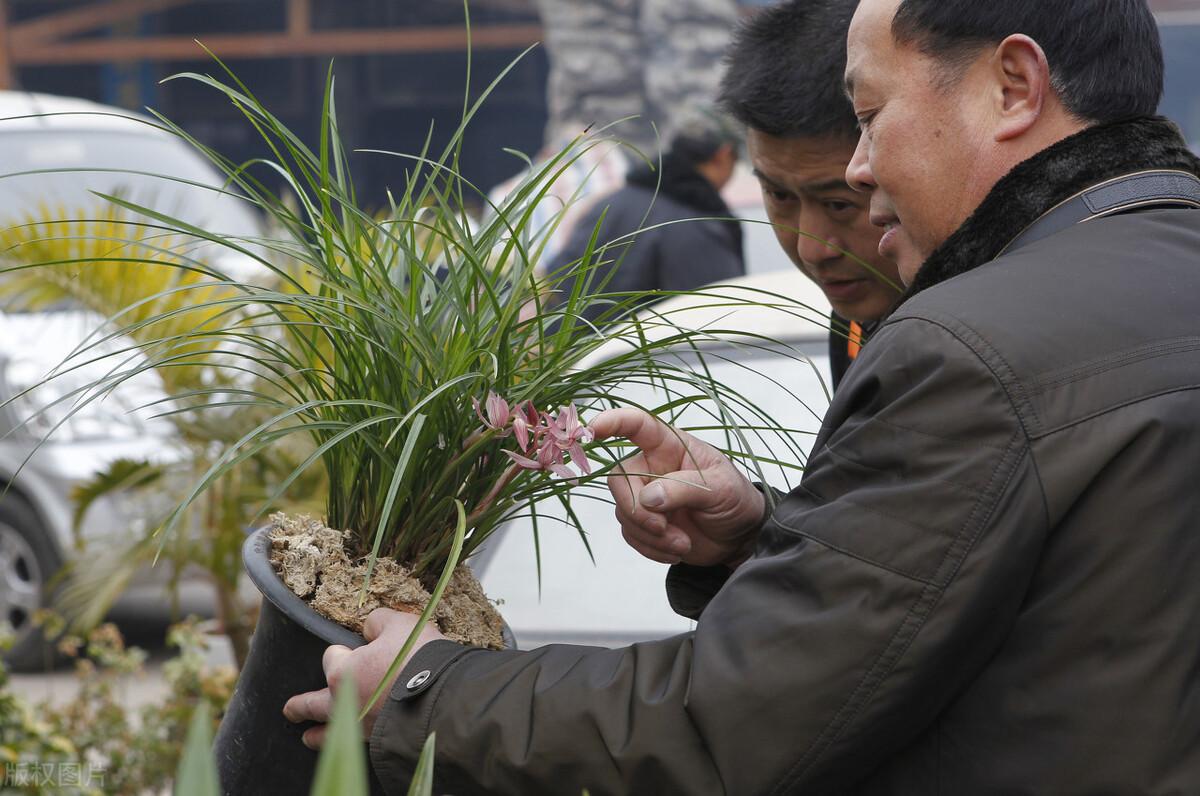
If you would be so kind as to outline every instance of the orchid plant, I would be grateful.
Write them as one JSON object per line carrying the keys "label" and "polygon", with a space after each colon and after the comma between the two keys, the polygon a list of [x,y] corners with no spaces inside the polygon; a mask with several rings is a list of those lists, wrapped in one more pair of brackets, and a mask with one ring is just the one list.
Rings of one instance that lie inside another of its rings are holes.
{"label": "orchid plant", "polygon": [[[700,356],[708,342],[736,339],[742,348],[781,350],[776,343],[712,323],[702,329],[679,330],[667,310],[642,311],[645,295],[606,291],[608,268],[627,239],[601,244],[596,233],[582,258],[551,274],[539,270],[542,251],[563,219],[562,211],[542,227],[532,221],[557,178],[591,147],[613,145],[602,130],[586,134],[540,165],[525,159],[526,176],[508,197],[495,205],[457,170],[465,128],[505,72],[463,109],[462,123],[438,153],[429,138],[419,155],[346,150],[340,135],[332,72],[326,84],[319,147],[311,150],[226,69],[224,81],[202,74],[178,75],[222,93],[260,136],[271,157],[246,163],[229,161],[162,116],[154,125],[189,142],[227,176],[227,191],[255,205],[277,232],[266,238],[249,239],[200,228],[118,195],[105,197],[170,244],[170,257],[141,257],[147,267],[180,269],[204,278],[178,281],[163,293],[191,298],[186,313],[203,313],[206,322],[188,330],[167,323],[181,310],[118,313],[105,333],[76,353],[75,362],[95,359],[101,342],[136,339],[139,358],[116,357],[108,375],[71,396],[75,406],[95,401],[144,369],[182,367],[200,355],[225,377],[179,394],[164,413],[217,414],[252,405],[266,418],[225,448],[194,486],[165,530],[178,525],[187,507],[228,472],[292,435],[310,436],[313,450],[262,504],[271,505],[311,466],[325,470],[327,524],[350,531],[350,555],[396,558],[430,583],[459,558],[469,556],[505,521],[552,498],[588,543],[571,506],[570,490],[608,475],[626,453],[620,445],[596,445],[583,418],[603,408],[634,404],[624,396],[629,385],[653,386],[658,402],[640,407],[673,421],[685,410],[704,414],[708,427],[725,430],[725,452],[754,472],[763,463],[803,460],[803,441],[710,371],[665,355],[681,349]],[[408,176],[380,213],[366,211],[350,177],[351,158],[401,158]],[[715,287],[707,291],[711,307],[773,306],[803,322],[824,323],[820,312],[783,296]],[[198,246],[255,263],[263,279],[238,278],[188,254]],[[46,268],[87,268],[90,263],[68,259],[40,264]],[[464,208],[474,202],[487,207],[482,220],[472,219]]]}

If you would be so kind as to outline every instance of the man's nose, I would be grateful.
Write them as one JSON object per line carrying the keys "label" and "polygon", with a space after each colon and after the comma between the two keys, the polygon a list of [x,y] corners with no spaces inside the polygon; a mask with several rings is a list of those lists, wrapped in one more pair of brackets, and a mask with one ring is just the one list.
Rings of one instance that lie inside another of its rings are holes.
{"label": "man's nose", "polygon": [[846,174],[846,181],[851,188],[860,192],[869,193],[877,186],[870,168],[869,157],[869,150],[865,133],[861,133],[854,154],[847,167]]}
{"label": "man's nose", "polygon": [[798,240],[797,250],[801,261],[809,266],[818,266],[838,259],[843,255],[842,248],[838,241],[827,238],[819,233],[801,233]]}

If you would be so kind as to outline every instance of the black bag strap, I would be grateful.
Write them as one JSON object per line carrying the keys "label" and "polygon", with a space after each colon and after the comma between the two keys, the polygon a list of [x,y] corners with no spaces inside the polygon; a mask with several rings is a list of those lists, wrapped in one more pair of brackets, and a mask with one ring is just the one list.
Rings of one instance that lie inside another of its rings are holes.
{"label": "black bag strap", "polygon": [[1200,178],[1187,172],[1172,170],[1155,170],[1125,175],[1089,188],[1065,200],[1044,214],[1009,243],[1000,254],[1008,253],[1062,231],[1076,224],[1135,209],[1164,206],[1200,209]]}

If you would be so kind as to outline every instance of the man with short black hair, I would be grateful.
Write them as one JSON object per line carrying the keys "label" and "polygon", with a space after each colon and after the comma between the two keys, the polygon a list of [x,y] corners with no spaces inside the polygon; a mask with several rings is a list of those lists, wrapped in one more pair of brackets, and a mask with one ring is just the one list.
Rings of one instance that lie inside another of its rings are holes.
{"label": "man with short black hair", "polygon": [[[406,667],[374,724],[372,759],[382,780],[398,785],[430,732],[436,732],[441,789],[457,793],[888,794],[1200,794],[1200,493],[1194,481],[1200,447],[1200,164],[1169,121],[1151,116],[1161,90],[1162,55],[1150,12],[1142,0],[861,0],[848,36],[847,82],[863,134],[846,179],[866,194],[909,292],[879,329],[834,398],[798,489],[768,500],[721,453],[637,410],[606,411],[590,423],[598,438],[628,437],[641,451],[610,485],[626,537],[649,557],[683,561],[667,577],[675,609],[698,618],[694,633],[617,650],[556,646],[528,652],[467,650],[441,640],[423,645]],[[412,619],[388,618],[391,641],[327,656],[328,672],[378,672],[397,650]]]}
{"label": "man with short black hair", "polygon": [[845,50],[829,44],[845,37],[857,0],[788,0],[756,14],[741,25],[728,51],[720,98],[724,108],[747,128],[747,147],[754,172],[762,187],[765,207],[781,246],[798,268],[821,287],[832,306],[830,349],[833,385],[835,389],[879,321],[899,300],[901,289],[895,264],[878,253],[881,230],[869,223],[869,200],[846,184],[845,169],[854,151],[859,128],[844,90]]}

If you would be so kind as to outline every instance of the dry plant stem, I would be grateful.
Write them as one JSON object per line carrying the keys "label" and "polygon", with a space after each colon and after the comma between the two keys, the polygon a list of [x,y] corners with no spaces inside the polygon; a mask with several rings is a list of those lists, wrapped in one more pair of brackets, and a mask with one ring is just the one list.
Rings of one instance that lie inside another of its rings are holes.
{"label": "dry plant stem", "polygon": [[519,473],[522,469],[514,464],[508,468],[503,475],[466,520],[466,526],[469,530],[489,511],[497,498]]}
{"label": "dry plant stem", "polygon": [[235,557],[232,574],[222,563],[223,551],[220,543],[226,531],[221,525],[223,502],[226,498],[226,493],[231,486],[228,477],[223,477],[206,496],[202,532],[206,536],[205,543],[212,547],[208,552],[210,559],[209,573],[212,577],[216,599],[216,611],[223,631],[229,639],[238,671],[243,668],[249,652],[249,632],[237,595],[237,576],[240,571],[239,562]]}

